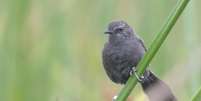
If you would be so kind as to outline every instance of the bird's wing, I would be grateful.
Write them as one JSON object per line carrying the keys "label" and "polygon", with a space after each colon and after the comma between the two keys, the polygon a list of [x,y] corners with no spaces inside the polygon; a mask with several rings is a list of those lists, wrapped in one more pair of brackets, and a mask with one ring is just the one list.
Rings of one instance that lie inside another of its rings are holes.
{"label": "bird's wing", "polygon": [[147,50],[147,49],[145,45],[144,46],[144,41],[142,39],[138,38],[138,40],[141,44],[145,50],[146,52]]}

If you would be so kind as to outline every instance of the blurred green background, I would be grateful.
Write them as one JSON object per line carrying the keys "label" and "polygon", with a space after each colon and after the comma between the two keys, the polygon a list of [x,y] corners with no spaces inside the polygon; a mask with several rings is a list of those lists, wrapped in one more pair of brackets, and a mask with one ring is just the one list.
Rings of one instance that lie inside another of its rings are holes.
{"label": "blurred green background", "polygon": [[[108,38],[103,33],[110,21],[121,19],[127,21],[144,40],[147,47],[161,27],[172,9],[176,4],[178,0],[0,0],[0,101],[111,101],[112,96],[116,95],[122,87],[111,82],[106,75],[102,66],[101,53],[104,44]],[[152,62],[150,68],[166,82],[171,88],[180,101],[188,101],[201,84],[201,27],[201,11],[200,0],[192,0],[174,27],[169,36]],[[130,101],[147,101],[146,96],[142,93],[140,85],[138,85],[128,99]]]}

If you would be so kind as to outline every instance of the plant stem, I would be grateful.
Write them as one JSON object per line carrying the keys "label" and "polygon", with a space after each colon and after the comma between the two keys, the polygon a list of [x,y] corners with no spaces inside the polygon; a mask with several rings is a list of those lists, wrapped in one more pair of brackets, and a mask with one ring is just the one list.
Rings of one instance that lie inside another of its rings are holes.
{"label": "plant stem", "polygon": [[192,98],[192,101],[200,101],[201,97],[201,86],[199,89]]}
{"label": "plant stem", "polygon": [[[175,9],[174,8],[168,19],[162,28],[153,41],[147,52],[140,62],[139,63],[137,67],[138,69],[137,73],[141,75],[142,75],[148,66],[152,59],[155,55],[167,37],[170,31],[175,24],[177,20],[181,14],[185,7],[186,7],[190,0],[180,0],[177,5]],[[135,76],[134,75],[130,77],[127,82],[123,89],[121,90],[116,100],[117,101],[125,101],[127,97],[128,97],[132,90],[135,86],[137,84],[137,80]]]}

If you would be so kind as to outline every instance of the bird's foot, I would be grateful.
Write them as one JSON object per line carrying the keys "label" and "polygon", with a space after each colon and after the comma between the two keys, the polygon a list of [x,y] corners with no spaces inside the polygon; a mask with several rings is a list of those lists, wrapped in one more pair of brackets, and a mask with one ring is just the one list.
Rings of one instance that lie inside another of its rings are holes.
{"label": "bird's foot", "polygon": [[138,82],[142,83],[144,80],[144,76],[139,76],[135,67],[133,67],[130,72],[130,76],[134,74],[138,81]]}

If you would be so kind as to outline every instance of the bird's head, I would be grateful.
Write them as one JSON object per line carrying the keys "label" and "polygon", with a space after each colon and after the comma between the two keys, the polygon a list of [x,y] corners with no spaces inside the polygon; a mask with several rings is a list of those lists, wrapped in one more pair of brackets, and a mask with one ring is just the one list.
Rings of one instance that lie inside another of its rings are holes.
{"label": "bird's head", "polygon": [[113,21],[110,23],[109,24],[107,30],[106,29],[105,34],[109,34],[109,37],[110,41],[122,41],[126,39],[132,38],[133,36],[133,31],[131,27],[124,21],[120,20],[121,21]]}

